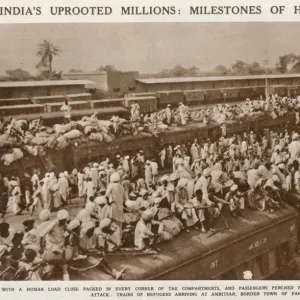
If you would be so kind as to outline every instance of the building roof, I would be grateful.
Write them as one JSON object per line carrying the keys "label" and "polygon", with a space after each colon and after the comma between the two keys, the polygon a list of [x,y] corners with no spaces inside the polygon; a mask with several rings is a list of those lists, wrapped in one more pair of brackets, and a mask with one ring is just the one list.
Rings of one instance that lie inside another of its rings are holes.
{"label": "building roof", "polygon": [[269,75],[259,75],[237,76],[218,76],[196,77],[187,77],[165,78],[137,78],[136,81],[146,84],[153,84],[174,83],[198,82],[214,81],[233,80],[239,80],[260,79],[265,79],[292,78],[300,78],[300,74],[271,74]]}
{"label": "building roof", "polygon": [[71,72],[63,73],[62,76],[76,76],[80,75],[84,76],[85,75],[107,75],[107,72],[106,71],[102,71],[100,72]]}
{"label": "building roof", "polygon": [[93,81],[85,80],[46,80],[44,81],[16,81],[0,82],[0,88],[19,87],[28,87],[47,86],[56,86],[75,85],[90,85],[95,83]]}

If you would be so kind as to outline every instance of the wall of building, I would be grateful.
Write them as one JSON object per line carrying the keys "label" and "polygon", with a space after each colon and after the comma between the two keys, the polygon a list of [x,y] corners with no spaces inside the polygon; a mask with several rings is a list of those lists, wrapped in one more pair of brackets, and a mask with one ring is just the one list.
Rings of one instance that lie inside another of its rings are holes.
{"label": "wall of building", "polygon": [[293,78],[291,81],[291,85],[300,85],[300,78]]}
{"label": "wall of building", "polygon": [[129,88],[136,88],[136,83],[135,79],[139,76],[139,73],[134,71],[130,72],[126,72],[115,71],[111,72],[107,72],[107,78],[108,92],[113,92],[117,90],[121,93],[125,93],[124,94],[129,92]]}
{"label": "wall of building", "polygon": [[[171,90],[190,90],[197,89],[195,90],[202,89],[214,89],[236,87],[259,86],[265,86],[265,79],[245,79],[240,80],[231,80],[209,81],[209,80],[201,82],[200,81],[196,82],[182,82],[175,83],[177,82],[169,83],[153,83],[149,84],[136,81],[136,92],[153,92]],[[282,78],[268,79],[268,85],[300,85],[300,78],[295,77],[293,78]]]}
{"label": "wall of building", "polygon": [[107,92],[108,90],[108,85],[107,72],[87,73],[81,72],[83,73],[66,73],[62,75],[63,79],[78,80],[89,80],[95,82],[95,85],[89,86],[86,87],[100,90],[104,92]]}
{"label": "wall of building", "polygon": [[57,95],[76,94],[85,93],[86,91],[84,85],[71,85],[67,86],[44,86],[24,87],[2,88],[0,90],[0,99],[17,98],[27,98],[43,96],[53,96]]}

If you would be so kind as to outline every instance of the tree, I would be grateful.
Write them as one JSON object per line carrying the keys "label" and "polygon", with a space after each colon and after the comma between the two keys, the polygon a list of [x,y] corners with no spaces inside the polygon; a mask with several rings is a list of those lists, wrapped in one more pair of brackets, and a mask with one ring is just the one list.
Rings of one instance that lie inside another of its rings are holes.
{"label": "tree", "polygon": [[216,73],[218,75],[222,75],[224,76],[229,74],[230,72],[229,68],[228,70],[224,65],[219,65],[214,69],[214,73]]}
{"label": "tree", "polygon": [[8,78],[14,81],[25,81],[33,78],[33,76],[27,71],[20,68],[12,70],[8,70],[7,69],[6,74],[10,77]]}
{"label": "tree", "polygon": [[53,74],[52,65],[53,60],[55,56],[59,56],[61,52],[61,49],[56,46],[49,40],[44,40],[43,42],[38,45],[38,47],[37,56],[40,57],[40,61],[37,66],[38,68],[42,67],[46,67],[49,71],[49,75],[48,79],[52,80],[51,79]]}
{"label": "tree", "polygon": [[193,66],[187,70],[188,77],[189,76],[198,76],[200,71],[199,68],[195,67],[197,66]]}
{"label": "tree", "polygon": [[186,69],[181,66],[182,65],[177,65],[173,68],[173,72],[172,72],[174,77],[183,77],[186,73]]}
{"label": "tree", "polygon": [[298,61],[298,62],[294,64],[291,70],[291,72],[296,73],[300,73],[300,61]]}
{"label": "tree", "polygon": [[115,67],[114,65],[104,65],[106,66],[101,66],[96,69],[97,72],[104,72],[102,71],[111,72],[118,71]]}
{"label": "tree", "polygon": [[200,72],[198,68],[195,66],[193,66],[189,68],[185,68],[180,65],[176,65],[173,69],[164,69],[158,73],[158,77],[186,77],[190,76],[191,77],[195,76],[199,76]]}
{"label": "tree", "polygon": [[[38,80],[44,80],[49,78],[50,76],[50,71],[47,69],[43,70],[40,70],[40,72],[38,76],[37,77]],[[55,80],[61,80],[62,78],[62,72],[56,73],[58,72],[52,71],[51,78]]]}
{"label": "tree", "polygon": [[300,56],[293,53],[291,53],[279,57],[279,60],[277,64],[276,65],[276,70],[281,73],[285,73],[291,71],[293,72],[295,66],[297,70],[298,68],[298,64],[300,61]]}
{"label": "tree", "polygon": [[160,77],[164,78],[168,77],[172,77],[172,70],[168,69],[164,69],[158,73],[158,77],[160,78]]}
{"label": "tree", "polygon": [[243,61],[239,60],[237,60],[232,66],[232,71],[234,75],[245,75],[249,74],[249,71],[248,64]]}
{"label": "tree", "polygon": [[83,73],[83,70],[79,69],[71,68],[69,71],[69,73]]}
{"label": "tree", "polygon": [[254,75],[265,74],[266,72],[264,68],[262,68],[258,62],[253,62],[252,64],[248,65],[248,68],[249,74]]}

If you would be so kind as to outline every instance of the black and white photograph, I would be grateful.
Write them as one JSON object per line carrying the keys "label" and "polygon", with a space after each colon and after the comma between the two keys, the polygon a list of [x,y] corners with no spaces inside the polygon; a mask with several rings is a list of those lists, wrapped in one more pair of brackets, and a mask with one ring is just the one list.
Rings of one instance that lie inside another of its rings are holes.
{"label": "black and white photograph", "polygon": [[298,44],[300,23],[213,23],[171,23],[88,23],[0,24],[0,281],[15,281],[190,280],[300,280],[299,214],[300,210],[300,55]]}

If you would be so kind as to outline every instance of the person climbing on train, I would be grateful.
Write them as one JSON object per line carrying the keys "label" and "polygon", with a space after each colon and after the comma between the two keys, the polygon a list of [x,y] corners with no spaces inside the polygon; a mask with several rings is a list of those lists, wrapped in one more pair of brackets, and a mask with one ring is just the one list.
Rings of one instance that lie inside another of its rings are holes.
{"label": "person climbing on train", "polygon": [[69,97],[66,97],[65,100],[64,104],[61,106],[60,110],[64,112],[64,124],[67,124],[71,122],[71,111],[72,109],[70,104],[69,103]]}

